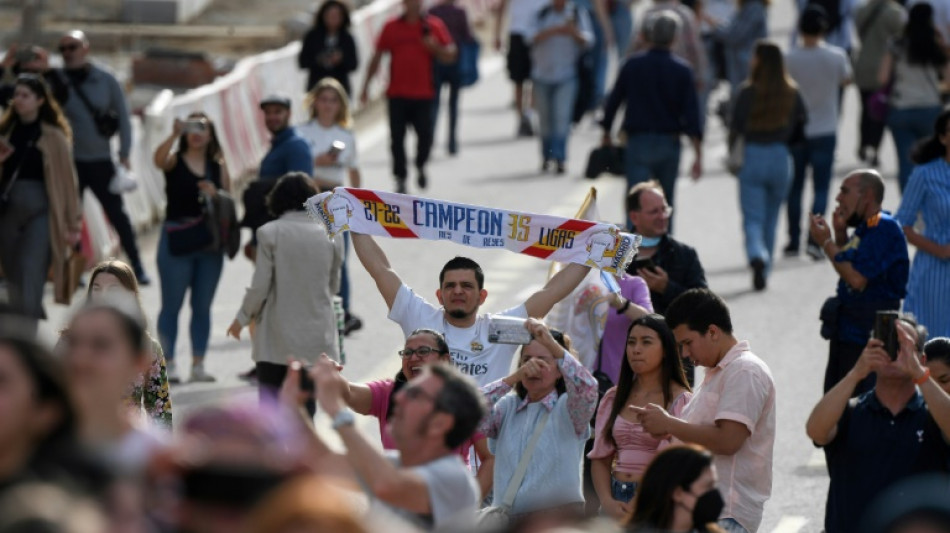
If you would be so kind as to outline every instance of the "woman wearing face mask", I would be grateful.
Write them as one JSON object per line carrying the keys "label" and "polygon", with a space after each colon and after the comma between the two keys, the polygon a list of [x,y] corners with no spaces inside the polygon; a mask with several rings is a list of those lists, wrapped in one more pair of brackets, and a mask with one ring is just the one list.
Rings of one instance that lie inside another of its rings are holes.
{"label": "woman wearing face mask", "polygon": [[[509,376],[482,387],[492,408],[478,429],[488,437],[496,439],[496,456],[492,507],[511,505],[510,514],[513,521],[531,520],[543,512],[547,517],[558,516],[568,519],[579,517],[583,510],[583,498],[581,482],[581,462],[585,444],[590,435],[590,421],[597,403],[597,381],[583,365],[569,353],[567,341],[562,333],[550,330],[538,320],[528,319],[525,326],[531,333],[533,340],[522,348],[518,369]],[[526,447],[532,450],[526,472],[516,491],[513,503],[503,500]],[[540,431],[533,449],[527,445],[533,439],[535,431]]]}
{"label": "woman wearing face mask", "polygon": [[78,415],[80,441],[92,454],[127,472],[136,472],[141,470],[154,452],[163,445],[157,435],[135,426],[135,418],[123,405],[130,384],[151,365],[150,339],[145,328],[144,320],[132,296],[115,295],[107,299],[106,303],[94,302],[86,304],[72,319],[64,335],[63,358],[69,383],[69,387]]}
{"label": "woman wearing face mask", "polygon": [[82,217],[71,150],[71,129],[43,79],[37,75],[25,74],[18,77],[15,83],[13,99],[0,120],[0,264],[7,280],[10,304],[16,312],[32,320],[28,327],[35,330],[37,321],[45,317],[42,303],[48,269],[53,266],[56,303],[69,304],[72,295],[63,266],[68,260],[74,245],[79,242]]}
{"label": "woman wearing face mask", "polygon": [[[166,363],[160,344],[147,333],[148,337],[149,355],[149,365],[146,371],[129,384],[124,402],[134,413],[140,413],[143,409],[153,423],[170,431],[172,427],[172,407],[166,370]],[[106,302],[111,295],[123,295],[133,297],[142,314],[138,282],[131,266],[121,261],[111,260],[98,264],[90,274],[87,297],[87,302]]]}
{"label": "woman wearing face mask", "polygon": [[658,451],[669,444],[669,439],[657,439],[645,432],[628,406],[663,405],[677,417],[692,397],[685,375],[674,336],[660,315],[650,314],[635,320],[627,331],[625,361],[621,367],[618,385],[608,390],[602,399],[597,413],[593,449],[589,454],[593,484],[605,513],[618,520],[628,515],[631,501],[645,469]]}
{"label": "woman wearing face mask", "polygon": [[716,523],[724,505],[723,499],[716,486],[717,481],[712,454],[703,448],[695,445],[669,447],[658,454],[646,469],[633,504],[633,511],[626,525],[626,531],[641,533],[690,533],[694,532],[725,533]]}
{"label": "woman wearing face mask", "polygon": [[[204,246],[193,246],[195,240],[187,236],[183,228],[203,215],[202,203],[219,190],[230,191],[230,178],[216,134],[214,125],[205,113],[190,113],[187,121],[175,120],[172,133],[156,150],[153,157],[155,165],[164,172],[167,198],[166,217],[159,243],[157,261],[161,285],[162,303],[157,325],[159,337],[167,362],[168,380],[173,383],[180,382],[175,358],[178,333],[178,319],[186,293],[190,292],[191,315],[190,330],[192,349],[192,369],[190,380],[194,382],[211,382],[216,379],[205,371],[204,360],[211,329],[211,307],[223,266],[223,251],[206,251]],[[177,140],[178,151],[171,151]]]}
{"label": "woman wearing face mask", "polygon": [[65,375],[60,361],[34,341],[15,331],[12,326],[18,321],[10,316],[0,316],[3,327],[0,333],[0,496],[22,482],[50,480],[62,473],[57,463],[64,458],[63,452],[68,452],[75,447],[76,416],[67,392]]}
{"label": "woman wearing face mask", "polygon": [[[414,331],[407,337],[404,349],[399,352],[402,362],[402,368],[393,379],[387,379],[371,381],[365,384],[350,383],[344,399],[356,413],[377,417],[379,426],[383,448],[388,450],[397,449],[388,429],[388,422],[393,413],[393,399],[398,391],[409,381],[419,376],[426,365],[438,362],[451,362],[449,348],[442,334],[428,328],[421,328]],[[458,450],[465,464],[469,464],[469,449],[474,446],[478,461],[476,477],[484,497],[491,489],[494,464],[494,456],[489,452],[485,436],[478,432]]]}

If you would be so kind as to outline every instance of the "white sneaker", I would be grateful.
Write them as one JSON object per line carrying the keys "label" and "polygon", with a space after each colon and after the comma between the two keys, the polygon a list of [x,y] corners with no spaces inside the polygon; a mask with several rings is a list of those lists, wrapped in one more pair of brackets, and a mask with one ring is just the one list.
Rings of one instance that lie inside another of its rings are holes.
{"label": "white sneaker", "polygon": [[167,379],[170,384],[177,384],[181,383],[181,379],[177,369],[176,363],[173,361],[168,361],[166,365],[166,375]]}
{"label": "white sneaker", "polygon": [[193,365],[192,370],[190,378],[190,382],[215,382],[216,380],[213,376],[205,372],[203,365]]}

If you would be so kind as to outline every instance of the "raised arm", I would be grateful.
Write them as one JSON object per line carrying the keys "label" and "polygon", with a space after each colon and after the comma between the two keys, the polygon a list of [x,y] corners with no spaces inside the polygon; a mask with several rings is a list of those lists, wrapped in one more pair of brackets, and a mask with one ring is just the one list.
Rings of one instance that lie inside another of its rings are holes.
{"label": "raised arm", "polygon": [[156,149],[153,155],[153,161],[156,167],[165,172],[172,170],[175,164],[175,155],[171,151],[175,141],[181,136],[184,126],[184,122],[176,118],[174,119],[172,132]]}
{"label": "raised arm", "polygon": [[883,342],[871,338],[853,368],[830,390],[819,401],[813,409],[806,423],[806,431],[809,438],[818,445],[823,446],[833,441],[837,434],[837,426],[847,407],[853,392],[859,383],[876,368],[887,365],[890,361],[889,357],[883,347]]}
{"label": "raised arm", "polygon": [[896,322],[898,340],[900,348],[898,355],[898,362],[912,378],[923,396],[928,410],[939,428],[946,442],[950,442],[950,397],[930,375],[929,369],[923,366],[914,338],[910,335],[914,333],[912,327],[902,321]]}
{"label": "raised arm", "polygon": [[542,318],[549,312],[554,305],[572,292],[580,283],[590,270],[589,266],[572,263],[560,271],[547,282],[544,287],[532,295],[524,304],[529,317]]}
{"label": "raised arm", "polygon": [[371,236],[351,232],[353,247],[361,263],[374,280],[380,293],[386,302],[387,308],[391,310],[399,289],[403,283],[401,279],[392,268],[384,252]]}

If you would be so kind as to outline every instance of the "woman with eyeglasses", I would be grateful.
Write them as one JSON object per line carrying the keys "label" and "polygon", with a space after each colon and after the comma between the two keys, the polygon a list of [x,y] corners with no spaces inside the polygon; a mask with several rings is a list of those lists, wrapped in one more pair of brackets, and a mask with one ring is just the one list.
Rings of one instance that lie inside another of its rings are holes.
{"label": "woman with eyeglasses", "polygon": [[[507,377],[486,385],[483,389],[491,408],[478,429],[489,438],[496,439],[495,450],[496,456],[492,507],[511,506],[509,512],[512,523],[537,519],[543,512],[546,519],[573,519],[582,515],[584,502],[581,479],[581,463],[585,444],[590,436],[590,421],[596,407],[598,385],[596,379],[569,351],[569,340],[562,333],[550,330],[537,319],[527,319],[525,326],[531,333],[533,340],[522,348],[518,368]],[[536,431],[540,431],[520,486],[509,488],[523,454]],[[504,501],[505,492],[516,490],[513,502]]]}
{"label": "woman with eyeglasses", "polygon": [[56,303],[68,304],[71,296],[64,266],[79,241],[82,217],[72,156],[70,127],[42,77],[24,73],[15,82],[13,99],[0,120],[0,264],[7,280],[10,306],[31,321],[28,327],[35,328],[38,321],[45,317],[42,302],[48,270],[53,266]]}
{"label": "woman with eyeglasses", "polygon": [[[239,340],[241,330],[253,322],[256,326],[252,347],[252,356],[256,366],[261,401],[274,401],[288,371],[288,358],[293,356],[305,364],[312,364],[319,354],[326,354],[336,361],[340,360],[339,335],[332,300],[339,289],[343,248],[342,239],[331,240],[322,226],[313,222],[306,213],[304,203],[317,192],[309,175],[295,171],[280,178],[266,198],[267,208],[276,219],[257,229],[258,248],[254,274],[238,313],[228,330],[230,336]],[[315,413],[315,403],[311,398],[306,404],[311,416]]]}
{"label": "woman with eyeglasses", "polygon": [[[204,361],[211,329],[211,306],[223,267],[223,251],[207,251],[208,242],[201,233],[207,204],[219,190],[230,191],[230,178],[213,122],[203,112],[190,113],[185,121],[175,119],[172,134],[157,147],[153,157],[155,165],[164,172],[167,198],[166,216],[158,246],[157,259],[161,289],[162,302],[157,324],[160,341],[167,360],[168,379],[172,383],[180,382],[175,356],[178,333],[178,319],[186,294],[190,292],[191,317],[190,330],[192,349],[192,369],[190,380],[194,382],[212,382],[216,380],[205,370]],[[171,150],[177,141],[177,151]]]}
{"label": "woman with eyeglasses", "polygon": [[[360,414],[376,417],[379,422],[379,427],[383,448],[387,450],[396,450],[396,444],[389,432],[388,423],[393,414],[394,397],[409,381],[419,376],[426,365],[441,362],[451,362],[450,352],[444,337],[441,333],[425,328],[420,328],[412,332],[406,339],[404,349],[398,352],[403,366],[393,379],[374,380],[364,384],[350,382],[344,398],[351,409]],[[469,466],[469,451],[473,446],[478,463],[473,469],[482,492],[482,497],[486,496],[492,487],[492,473],[494,466],[494,456],[489,452],[485,436],[478,432],[458,450],[464,462]]]}

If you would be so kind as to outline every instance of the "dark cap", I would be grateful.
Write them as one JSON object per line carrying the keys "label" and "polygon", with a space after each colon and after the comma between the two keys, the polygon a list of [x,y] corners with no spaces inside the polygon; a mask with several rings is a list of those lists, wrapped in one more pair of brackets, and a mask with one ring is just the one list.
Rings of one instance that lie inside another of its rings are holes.
{"label": "dark cap", "polygon": [[277,93],[273,93],[266,96],[260,101],[260,106],[262,110],[264,106],[274,104],[283,106],[289,109],[291,108],[291,100],[288,96],[281,94]]}

